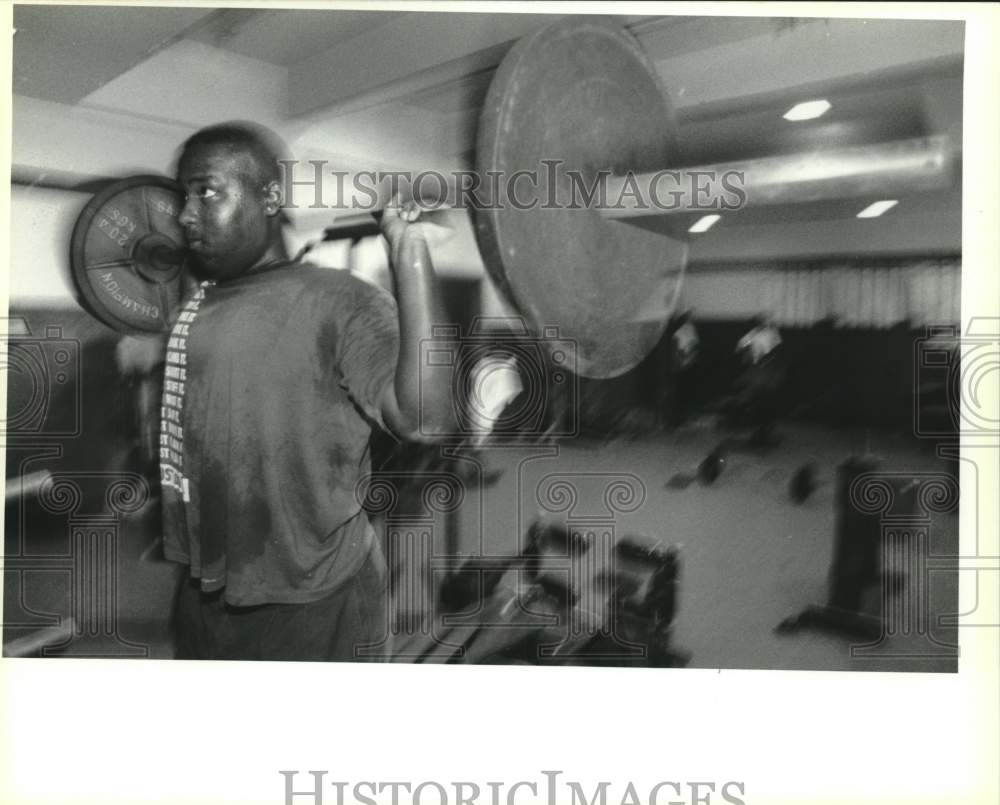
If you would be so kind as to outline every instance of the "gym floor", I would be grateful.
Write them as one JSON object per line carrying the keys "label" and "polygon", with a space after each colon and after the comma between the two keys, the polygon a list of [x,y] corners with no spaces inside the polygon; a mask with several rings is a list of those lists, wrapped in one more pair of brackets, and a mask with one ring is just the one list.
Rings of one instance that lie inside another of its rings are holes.
{"label": "gym floor", "polygon": [[[885,471],[946,472],[954,469],[912,440],[882,432],[839,429],[796,423],[780,424],[778,445],[767,450],[735,449],[714,484],[693,483],[681,490],[666,484],[676,473],[690,473],[723,436],[707,420],[670,432],[656,430],[634,438],[564,442],[554,447],[500,447],[486,451],[487,462],[499,479],[481,490],[468,491],[456,518],[460,553],[476,554],[481,540],[489,554],[517,553],[520,535],[539,510],[546,483],[561,477],[578,488],[579,500],[569,515],[581,519],[600,514],[603,505],[588,483],[607,484],[626,475],[638,495],[629,503],[627,492],[618,503],[634,510],[614,516],[616,535],[643,534],[680,547],[681,572],[674,646],[692,654],[692,668],[948,672],[957,671],[956,629],[938,625],[938,617],[959,612],[957,572],[932,574],[928,593],[917,603],[928,606],[931,640],[920,632],[893,635],[872,648],[851,652],[863,639],[811,630],[777,635],[775,625],[810,605],[825,603],[835,532],[834,480],[836,467],[850,455],[868,453],[879,458]],[[173,656],[167,620],[178,568],[159,558],[157,509],[153,504],[119,523],[117,591],[118,632],[125,640],[144,647],[153,659]],[[15,580],[10,572],[16,563],[8,561],[4,619],[25,624],[8,628],[4,643],[30,635],[48,619],[40,613],[70,613],[70,578],[66,571],[26,570]],[[67,554],[66,524],[45,527],[37,512],[27,508],[8,524],[8,557],[13,556],[12,528],[30,532],[30,554],[37,556]],[[933,515],[929,534],[932,553],[957,556],[958,513]],[[818,487],[802,505],[791,502],[787,483],[796,469],[808,460],[817,466]],[[15,610],[26,614],[18,620],[10,616]]]}
{"label": "gym floor", "polygon": [[[808,630],[788,635],[775,634],[774,626],[812,604],[825,604],[835,529],[834,482],[836,466],[853,454],[868,452],[879,459],[885,472],[953,472],[931,452],[893,435],[787,423],[779,428],[780,443],[769,451],[733,450],[720,477],[711,486],[695,482],[682,490],[666,486],[675,473],[692,473],[700,461],[721,441],[721,434],[707,423],[670,432],[652,432],[637,438],[561,446],[557,456],[532,459],[532,450],[493,451],[489,464],[507,469],[498,482],[484,492],[486,544],[516,551],[516,534],[509,513],[519,509],[530,517],[538,509],[539,483],[550,474],[614,479],[617,474],[636,475],[644,488],[644,502],[632,512],[615,517],[616,534],[644,534],[681,547],[680,593],[675,628],[675,646],[693,654],[689,667],[704,668],[805,670],[956,671],[954,628],[936,626],[939,616],[958,612],[958,573],[932,573],[929,594],[918,603],[929,608],[932,642],[922,635],[893,634],[876,647],[852,654],[851,647],[867,640]],[[957,555],[958,513],[933,515],[930,531],[930,552],[945,556]],[[808,460],[816,464],[819,486],[802,505],[789,498],[788,483],[796,469]],[[464,512],[463,548],[473,552],[477,527],[475,512]],[[871,611],[878,611],[879,591],[873,591]],[[582,517],[592,513],[581,499],[578,508]]]}

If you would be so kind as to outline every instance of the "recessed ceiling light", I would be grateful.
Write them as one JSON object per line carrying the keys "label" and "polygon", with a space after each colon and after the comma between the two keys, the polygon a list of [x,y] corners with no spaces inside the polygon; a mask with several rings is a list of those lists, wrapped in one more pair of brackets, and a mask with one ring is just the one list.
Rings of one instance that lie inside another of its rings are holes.
{"label": "recessed ceiling light", "polygon": [[825,113],[831,108],[831,104],[825,99],[820,99],[797,104],[787,111],[782,117],[789,121],[800,121],[814,119],[819,117]]}
{"label": "recessed ceiling light", "polygon": [[898,200],[882,200],[873,203],[859,212],[856,217],[861,218],[872,218],[880,216],[898,204]]}
{"label": "recessed ceiling light", "polygon": [[688,232],[693,233],[703,233],[710,229],[721,217],[719,214],[710,214],[702,217],[689,228]]}

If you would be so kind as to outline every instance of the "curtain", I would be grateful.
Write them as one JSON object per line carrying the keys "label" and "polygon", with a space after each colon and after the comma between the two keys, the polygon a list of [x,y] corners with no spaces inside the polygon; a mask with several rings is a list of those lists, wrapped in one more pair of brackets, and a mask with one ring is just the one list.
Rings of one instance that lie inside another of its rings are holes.
{"label": "curtain", "polygon": [[770,314],[779,325],[805,327],[826,318],[834,318],[840,326],[886,328],[905,322],[916,329],[929,325],[958,324],[960,320],[961,282],[961,263],[958,257],[915,260],[877,260],[703,268],[696,268],[686,277],[682,305],[695,309],[695,316],[707,318],[740,318],[762,313]]}

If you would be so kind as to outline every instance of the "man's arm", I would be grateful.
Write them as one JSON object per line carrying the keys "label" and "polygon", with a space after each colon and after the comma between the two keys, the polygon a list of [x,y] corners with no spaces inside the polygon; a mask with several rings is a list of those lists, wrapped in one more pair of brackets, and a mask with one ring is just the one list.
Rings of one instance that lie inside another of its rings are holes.
{"label": "man's arm", "polygon": [[[391,205],[383,212],[382,229],[389,245],[391,269],[394,275],[399,316],[399,354],[393,382],[388,385],[381,401],[382,420],[400,437],[417,440],[428,440],[454,432],[455,426],[452,393],[452,367],[436,366],[431,376],[421,357],[421,343],[432,336],[432,326],[446,323],[439,285],[430,256],[430,245],[444,241],[450,233],[445,228],[423,221],[415,223],[420,210]],[[423,395],[420,389],[423,374]]]}

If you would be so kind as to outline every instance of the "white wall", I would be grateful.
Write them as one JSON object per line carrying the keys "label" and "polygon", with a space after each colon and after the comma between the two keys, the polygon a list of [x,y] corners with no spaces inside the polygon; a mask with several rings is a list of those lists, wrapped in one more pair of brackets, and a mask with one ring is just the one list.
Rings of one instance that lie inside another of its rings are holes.
{"label": "white wall", "polygon": [[799,221],[783,222],[779,219],[773,223],[750,226],[730,226],[722,221],[704,235],[691,237],[690,264],[722,262],[734,260],[757,261],[826,257],[831,255],[856,257],[860,258],[928,254],[957,253],[961,251],[961,202],[959,193],[954,193],[954,202],[936,210],[919,209],[908,211],[909,200],[903,200],[898,208],[879,218],[867,219],[850,218],[821,221]]}
{"label": "white wall", "polygon": [[123,113],[62,104],[13,95],[12,160],[13,171],[36,176],[52,172],[72,174],[78,178],[118,177],[141,172],[165,173],[169,170],[178,147],[195,129],[190,126],[150,120]]}
{"label": "white wall", "polygon": [[14,185],[12,189],[9,284],[11,308],[28,303],[54,307],[77,307],[69,273],[69,251],[72,229],[79,213],[90,198],[89,194],[41,188],[31,188]]}

